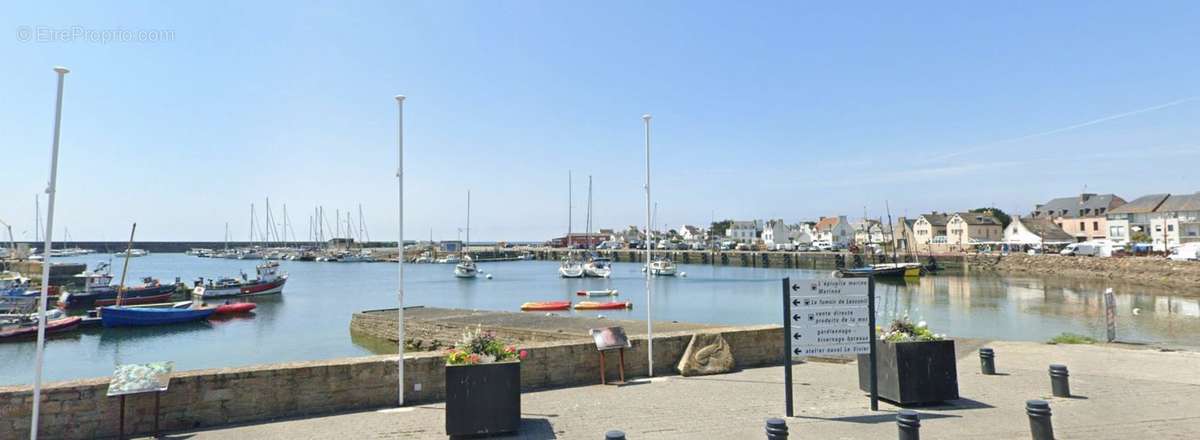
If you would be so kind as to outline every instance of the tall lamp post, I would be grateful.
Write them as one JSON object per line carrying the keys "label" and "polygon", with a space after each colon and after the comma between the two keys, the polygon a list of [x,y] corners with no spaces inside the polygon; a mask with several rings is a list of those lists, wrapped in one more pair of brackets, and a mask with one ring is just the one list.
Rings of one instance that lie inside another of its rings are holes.
{"label": "tall lamp post", "polygon": [[31,425],[30,426],[30,439],[36,440],[38,436],[42,374],[44,359],[47,300],[50,276],[50,261],[56,192],[57,167],[59,147],[61,122],[63,92],[65,76],[70,71],[64,67],[55,67],[54,70],[57,74],[57,93],[50,168],[50,179],[46,191],[48,195],[48,206],[42,266],[42,280],[39,301],[37,338]]}
{"label": "tall lamp post", "polygon": [[653,336],[652,313],[652,271],[650,265],[651,247],[650,242],[651,232],[651,198],[650,175],[650,122],[652,118],[650,114],[644,114],[642,118],[645,128],[646,178],[645,188],[646,194],[646,236],[644,241],[645,245],[646,283],[647,336],[648,358],[648,375],[653,378]]}
{"label": "tall lamp post", "polygon": [[403,178],[403,103],[406,97],[398,94],[395,98],[398,105],[398,166],[396,174],[398,181],[398,238],[397,248],[398,252],[398,340],[399,352],[398,363],[398,405],[403,407],[405,390],[404,381],[405,330],[404,325],[404,271],[403,267],[405,258],[404,247],[404,234],[403,209],[404,205]]}

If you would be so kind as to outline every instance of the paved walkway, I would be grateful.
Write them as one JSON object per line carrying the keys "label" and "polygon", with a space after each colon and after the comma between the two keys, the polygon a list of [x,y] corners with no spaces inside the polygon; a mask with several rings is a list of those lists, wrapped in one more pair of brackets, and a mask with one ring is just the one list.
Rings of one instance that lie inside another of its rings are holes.
{"label": "paved walkway", "polygon": [[[1038,398],[1050,401],[1056,435],[1060,439],[1200,438],[1200,352],[1169,352],[1126,346],[1058,346],[1020,342],[994,342],[999,376],[979,375],[978,359],[972,354],[958,360],[961,399],[948,406],[919,408],[922,418],[921,436],[926,439],[962,439],[1031,438],[1023,401]],[[523,430],[520,439],[602,439],[606,429],[621,429],[632,439],[762,439],[765,418],[783,414],[782,366],[697,378],[668,377],[626,386],[592,386],[527,393],[523,395]],[[868,411],[868,399],[858,390],[855,364],[810,363],[794,366],[796,417],[787,420],[793,439],[881,439],[896,438],[895,407],[881,402],[881,412]],[[174,438],[217,439],[435,439],[444,438],[444,405],[434,404],[410,408],[348,414],[176,434]],[[1053,363],[1068,365],[1074,398],[1050,398],[1047,365]]]}

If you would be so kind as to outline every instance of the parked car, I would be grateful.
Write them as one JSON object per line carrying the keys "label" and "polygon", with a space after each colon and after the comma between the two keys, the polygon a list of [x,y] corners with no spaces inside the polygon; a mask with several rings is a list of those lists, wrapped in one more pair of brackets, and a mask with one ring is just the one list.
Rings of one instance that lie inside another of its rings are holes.
{"label": "parked car", "polygon": [[812,242],[812,248],[818,251],[829,251],[834,249],[833,245],[830,241],[822,240]]}
{"label": "parked car", "polygon": [[1168,256],[1169,259],[1176,261],[1193,261],[1200,260],[1200,243],[1186,243],[1174,248]]}

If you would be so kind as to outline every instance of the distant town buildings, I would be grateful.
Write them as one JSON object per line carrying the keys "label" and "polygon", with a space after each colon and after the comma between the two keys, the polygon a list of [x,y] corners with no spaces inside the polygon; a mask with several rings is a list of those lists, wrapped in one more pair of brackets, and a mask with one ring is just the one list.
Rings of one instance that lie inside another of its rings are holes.
{"label": "distant town buildings", "polygon": [[760,230],[760,223],[756,220],[751,221],[732,221],[730,225],[726,230],[726,237],[740,243],[752,243],[759,238]]}
{"label": "distant town buildings", "polygon": [[1043,204],[1036,205],[1030,216],[1034,218],[1046,218],[1051,220],[1069,234],[1075,237],[1077,241],[1097,240],[1107,238],[1109,234],[1107,220],[1107,213],[1127,203],[1125,200],[1113,194],[1105,194],[1083,193],[1078,196],[1066,197],[1053,199]]}
{"label": "distant town buildings", "polygon": [[853,228],[848,222],[846,216],[838,216],[834,217],[821,217],[815,226],[816,234],[814,241],[827,242],[838,248],[845,248],[849,246],[853,240],[854,232]]}

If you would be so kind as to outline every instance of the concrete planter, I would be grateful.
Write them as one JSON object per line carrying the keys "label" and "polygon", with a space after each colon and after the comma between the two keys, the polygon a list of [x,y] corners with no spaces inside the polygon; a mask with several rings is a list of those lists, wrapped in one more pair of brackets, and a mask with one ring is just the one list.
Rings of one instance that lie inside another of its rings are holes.
{"label": "concrete planter", "polygon": [[446,413],[445,418],[447,435],[460,436],[516,432],[520,424],[520,389],[521,383],[520,362],[505,362],[489,364],[445,366]]}
{"label": "concrete planter", "polygon": [[[942,341],[890,343],[876,340],[878,391],[880,398],[902,405],[930,403],[959,399],[954,343],[951,339]],[[861,390],[869,392],[870,388],[869,355],[858,355],[859,386]]]}

